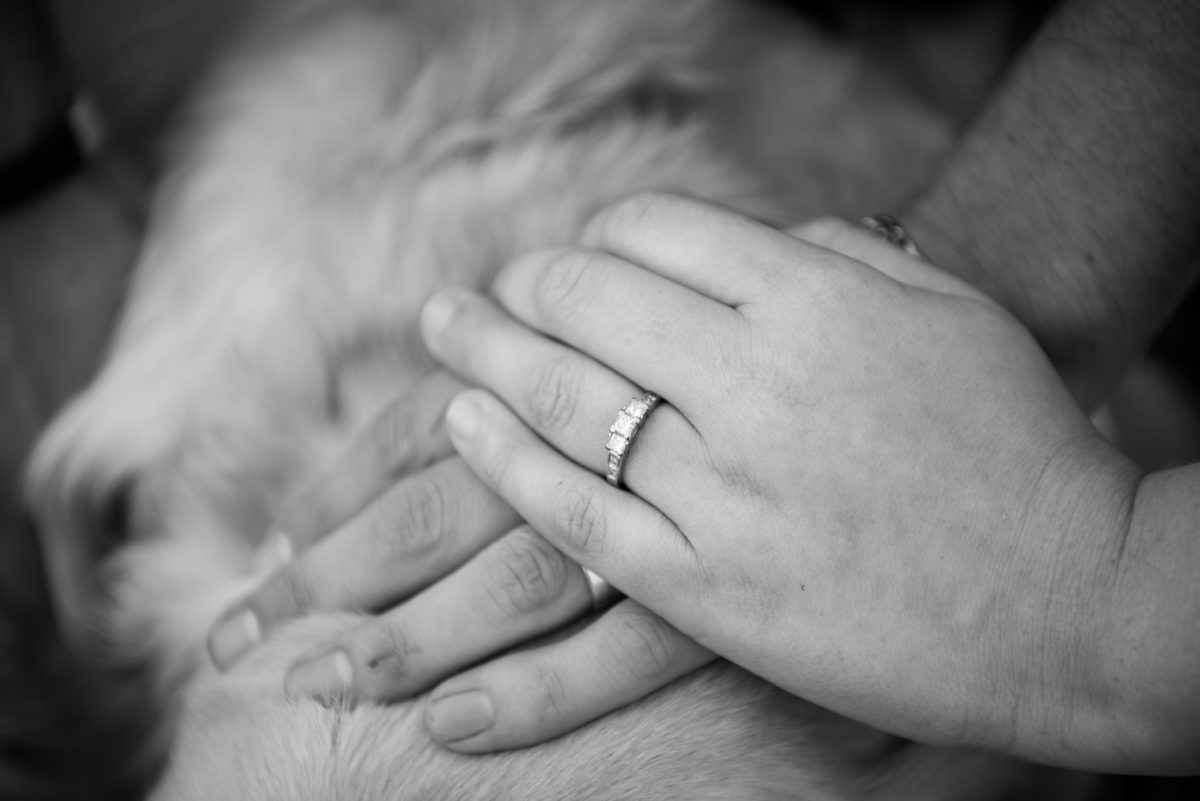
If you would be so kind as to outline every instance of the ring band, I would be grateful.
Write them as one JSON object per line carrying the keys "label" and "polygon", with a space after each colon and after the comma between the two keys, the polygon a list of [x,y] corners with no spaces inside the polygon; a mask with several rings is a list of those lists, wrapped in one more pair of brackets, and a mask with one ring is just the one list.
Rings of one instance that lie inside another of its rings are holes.
{"label": "ring band", "polygon": [[905,229],[894,216],[883,214],[878,214],[861,218],[860,223],[863,227],[909,254],[923,260],[927,260]]}
{"label": "ring band", "polygon": [[621,409],[614,424],[610,427],[606,447],[608,454],[607,481],[615,487],[621,488],[625,459],[635,437],[645,420],[662,399],[652,392],[644,392],[640,397],[635,396]]}
{"label": "ring band", "polygon": [[580,567],[587,581],[592,601],[592,609],[595,611],[612,604],[621,594],[606,580],[586,567]]}

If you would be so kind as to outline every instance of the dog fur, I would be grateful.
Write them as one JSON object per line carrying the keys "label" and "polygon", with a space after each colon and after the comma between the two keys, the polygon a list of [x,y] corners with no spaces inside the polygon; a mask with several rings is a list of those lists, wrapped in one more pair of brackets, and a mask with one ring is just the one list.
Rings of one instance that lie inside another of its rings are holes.
{"label": "dog fur", "polygon": [[251,558],[280,503],[384,403],[433,369],[414,331],[417,311],[432,291],[449,283],[483,288],[503,262],[530,249],[571,243],[595,209],[640,191],[665,190],[706,198],[779,224],[829,209],[815,188],[806,198],[775,192],[751,152],[738,152],[719,102],[719,77],[751,13],[705,0],[654,3],[636,0],[461,0],[320,2],[271,3],[226,54],[183,118],[172,170],[163,183],[116,338],[100,376],[47,430],[29,467],[28,494],[44,539],[60,622],[77,648],[144,674],[143,701],[155,722],[138,766],[163,765],[154,798],[215,798],[995,798],[1021,790],[1042,773],[1010,761],[907,744],[795,699],[727,664],[719,664],[556,742],[510,754],[468,758],[431,745],[410,703],[346,710],[282,698],[282,672],[289,660],[362,616],[319,612],[289,626],[227,675],[216,674],[203,653],[204,635],[217,613],[260,581]]}

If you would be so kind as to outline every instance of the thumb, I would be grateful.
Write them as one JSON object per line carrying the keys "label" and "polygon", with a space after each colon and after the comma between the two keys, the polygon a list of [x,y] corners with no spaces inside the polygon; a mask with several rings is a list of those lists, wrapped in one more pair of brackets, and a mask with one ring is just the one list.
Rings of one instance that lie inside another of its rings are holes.
{"label": "thumb", "polygon": [[857,260],[906,285],[941,293],[991,302],[986,295],[960,279],[936,267],[924,259],[910,254],[879,236],[862,227],[837,218],[818,218],[788,229],[788,233],[797,238]]}

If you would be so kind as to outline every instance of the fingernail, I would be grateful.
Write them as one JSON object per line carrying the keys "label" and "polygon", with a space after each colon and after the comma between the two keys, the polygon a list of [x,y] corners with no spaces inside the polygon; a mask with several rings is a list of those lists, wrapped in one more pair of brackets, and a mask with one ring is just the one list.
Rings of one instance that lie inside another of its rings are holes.
{"label": "fingernail", "polygon": [[294,557],[294,550],[291,539],[287,534],[280,532],[269,537],[252,558],[255,571],[262,574],[271,573]]}
{"label": "fingernail", "polygon": [[480,409],[478,405],[474,400],[458,395],[447,408],[446,421],[447,428],[451,435],[464,439],[468,439],[474,436],[479,426]]}
{"label": "fingernail", "polygon": [[208,641],[208,649],[213,662],[218,668],[223,669],[236,660],[261,641],[261,628],[257,616],[249,610],[245,610],[230,616],[217,624],[210,633]]}
{"label": "fingernail", "polygon": [[327,701],[345,695],[353,680],[353,666],[348,656],[344,651],[338,650],[308,661],[298,663],[290,670],[285,679],[285,692],[288,697],[312,697]]}
{"label": "fingernail", "polygon": [[490,697],[481,691],[471,690],[437,698],[431,701],[429,716],[429,726],[434,737],[440,741],[450,743],[480,734],[490,728],[494,721],[494,710]]}
{"label": "fingernail", "polygon": [[444,330],[454,315],[458,304],[458,298],[454,290],[443,290],[434,294],[425,304],[421,313],[421,327],[428,336],[435,337]]}

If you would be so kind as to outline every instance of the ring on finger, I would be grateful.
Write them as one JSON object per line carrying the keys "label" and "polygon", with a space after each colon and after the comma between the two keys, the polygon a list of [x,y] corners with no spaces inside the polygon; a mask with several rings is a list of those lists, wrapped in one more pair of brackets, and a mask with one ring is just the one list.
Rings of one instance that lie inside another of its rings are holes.
{"label": "ring on finger", "polygon": [[653,392],[644,392],[639,396],[633,397],[619,412],[616,420],[609,430],[609,435],[605,445],[608,455],[607,481],[614,487],[621,488],[624,470],[625,460],[636,436],[644,422],[662,400]]}

